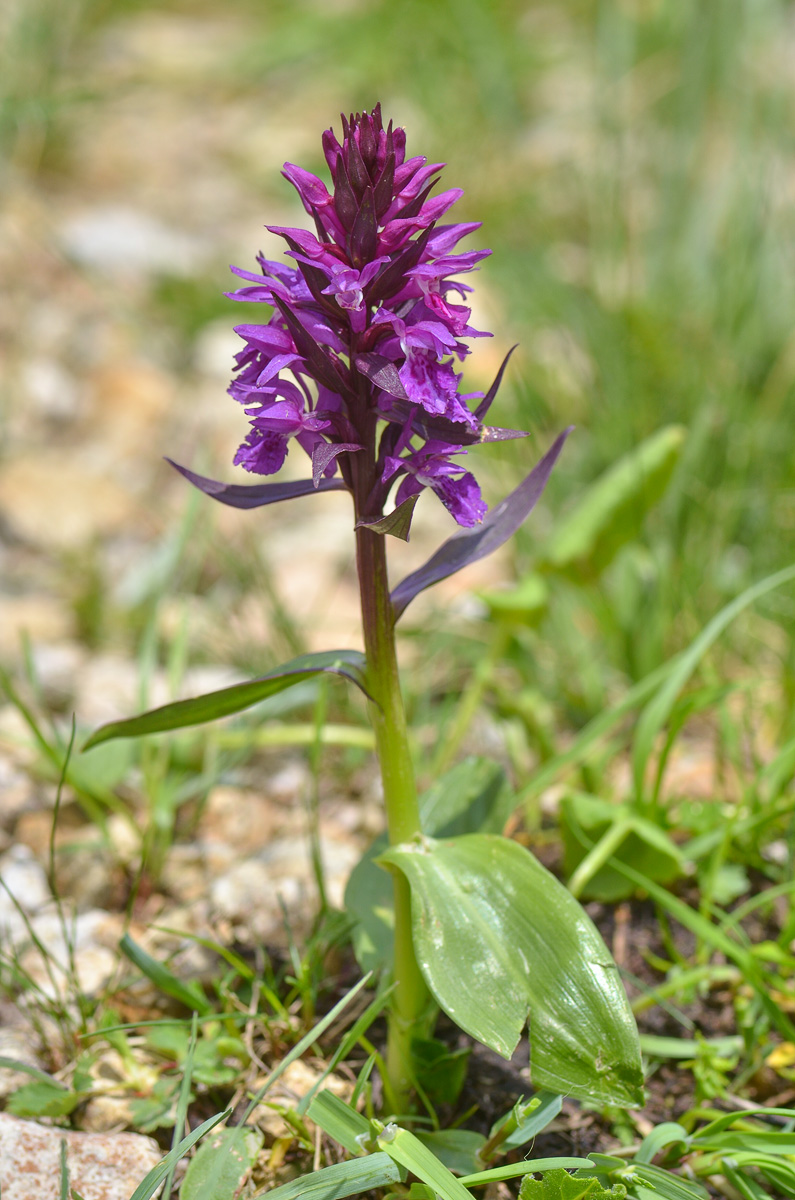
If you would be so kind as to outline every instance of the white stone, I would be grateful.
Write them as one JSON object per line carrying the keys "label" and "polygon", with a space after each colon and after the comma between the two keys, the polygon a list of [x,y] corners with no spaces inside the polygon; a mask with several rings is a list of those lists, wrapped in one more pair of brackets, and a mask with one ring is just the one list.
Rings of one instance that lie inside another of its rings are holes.
{"label": "white stone", "polygon": [[49,902],[51,898],[45,871],[36,860],[27,846],[15,843],[0,859],[0,938],[14,940],[25,933],[25,917],[36,912]]}
{"label": "white stone", "polygon": [[68,219],[61,228],[61,242],[69,255],[82,264],[95,268],[110,276],[164,272],[173,275],[189,276],[199,270],[206,256],[206,249],[199,240],[180,230],[172,228],[145,211],[119,205],[89,209]]}
{"label": "white stone", "polygon": [[136,1134],[126,1133],[109,1134],[66,1132],[0,1113],[0,1188],[4,1200],[60,1200],[61,1144],[65,1141],[70,1185],[86,1200],[127,1200],[144,1177],[161,1159],[160,1151],[153,1139]]}

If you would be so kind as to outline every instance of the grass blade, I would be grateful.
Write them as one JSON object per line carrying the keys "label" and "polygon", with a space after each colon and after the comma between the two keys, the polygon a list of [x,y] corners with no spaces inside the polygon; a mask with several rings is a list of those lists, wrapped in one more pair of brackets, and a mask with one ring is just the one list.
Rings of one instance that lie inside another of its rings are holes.
{"label": "grass blade", "polygon": [[146,1176],[131,1195],[130,1200],[150,1200],[153,1195],[170,1172],[172,1165],[179,1161],[181,1157],[209,1131],[230,1115],[231,1109],[227,1110],[205,1121],[168,1153]]}
{"label": "grass blade", "polygon": [[722,633],[740,613],[765,594],[795,579],[795,564],[768,576],[744,591],[720,611],[706,626],[690,646],[679,658],[674,668],[657,694],[643,710],[636,728],[633,751],[633,770],[636,794],[642,800],[645,770],[657,736],[670,715],[679,694],[704,655]]}

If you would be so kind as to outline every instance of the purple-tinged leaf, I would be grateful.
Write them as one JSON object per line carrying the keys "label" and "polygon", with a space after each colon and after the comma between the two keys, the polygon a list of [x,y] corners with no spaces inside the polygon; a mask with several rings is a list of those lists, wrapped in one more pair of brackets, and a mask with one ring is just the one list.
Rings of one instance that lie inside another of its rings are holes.
{"label": "purple-tinged leaf", "polygon": [[386,161],[376,184],[374,194],[374,199],[377,216],[380,220],[391,202],[394,184],[395,166],[395,155],[393,151],[387,154]]}
{"label": "purple-tinged leaf", "polygon": [[414,509],[420,493],[416,493],[407,498],[388,515],[373,521],[361,520],[356,523],[355,528],[367,528],[379,534],[389,534],[407,542],[410,540],[410,528]]}
{"label": "purple-tinged leaf", "polygon": [[357,198],[361,198],[365,190],[370,184],[370,177],[361,155],[357,140],[353,137],[345,139],[344,145],[348,152],[347,165],[348,178]]}
{"label": "purple-tinged leaf", "polygon": [[357,356],[354,360],[355,367],[367,378],[378,387],[392,396],[408,402],[408,396],[399,375],[398,369],[394,362],[382,355],[375,353],[364,353]]}
{"label": "purple-tinged leaf", "polygon": [[504,359],[492,384],[475,411],[475,415],[478,420],[482,420],[485,416],[494,400],[501,383],[505,370],[510,359],[518,344],[514,344],[509,350]]}
{"label": "purple-tinged leaf", "polygon": [[377,253],[377,235],[378,223],[376,214],[373,189],[369,185],[365,191],[352,229],[348,238],[353,265],[359,267],[373,260]]}
{"label": "purple-tinged leaf", "polygon": [[219,502],[240,509],[251,509],[302,496],[312,494],[316,491],[347,490],[343,480],[338,478],[323,479],[316,485],[310,480],[289,481],[252,485],[231,484],[213,480],[198,474],[166,457],[170,464],[198,489]]}
{"label": "purple-tinged leaf", "polygon": [[521,431],[499,427],[483,426],[479,442],[486,443],[509,440],[513,440],[529,436],[529,431]]}
{"label": "purple-tinged leaf", "polygon": [[370,699],[365,677],[366,661],[361,651],[341,650],[302,655],[261,677],[194,698],[174,702],[149,711],[131,719],[111,722],[102,726],[91,735],[83,747],[84,751],[112,738],[137,737],[193,726],[239,712],[312,676],[323,673],[337,674],[354,683]]}
{"label": "purple-tinged leaf", "polygon": [[355,399],[355,394],[333,361],[321,348],[319,344],[304,326],[290,308],[279,297],[274,295],[274,299],[279,310],[289,329],[296,347],[306,362],[309,371],[315,380],[334,393],[349,399]]}
{"label": "purple-tinged leaf", "polygon": [[348,232],[352,229],[358,210],[358,205],[351,187],[341,154],[337,160],[337,166],[335,178],[334,199],[335,210],[344,228]]}
{"label": "purple-tinged leaf", "polygon": [[439,181],[440,175],[436,179],[431,180],[423,190],[414,198],[392,215],[390,222],[394,220],[403,220],[416,217],[420,212],[432,189]]}
{"label": "purple-tinged leaf", "polygon": [[480,426],[473,427],[465,421],[454,421],[437,414],[430,414],[421,406],[396,398],[392,404],[390,413],[382,414],[388,419],[397,420],[401,425],[411,420],[411,429],[428,440],[440,440],[455,446],[475,445],[482,440],[482,430]]}
{"label": "purple-tinged leaf", "polygon": [[386,266],[364,291],[365,303],[369,305],[390,299],[405,286],[407,271],[417,265],[428,243],[432,230],[427,228],[416,240],[412,242],[394,258],[390,264]]}
{"label": "purple-tinged leaf", "polygon": [[446,541],[424,565],[401,581],[391,594],[395,618],[399,618],[410,602],[422,591],[493,552],[512,536],[530,513],[541,496],[572,426],[559,435],[552,447],[517,488],[488,513],[481,525],[461,531]]}
{"label": "purple-tinged leaf", "polygon": [[317,442],[312,451],[313,484],[316,490],[320,487],[323,475],[329,464],[340,454],[346,452],[355,452],[363,449],[361,445],[353,443],[332,444],[324,442]]}

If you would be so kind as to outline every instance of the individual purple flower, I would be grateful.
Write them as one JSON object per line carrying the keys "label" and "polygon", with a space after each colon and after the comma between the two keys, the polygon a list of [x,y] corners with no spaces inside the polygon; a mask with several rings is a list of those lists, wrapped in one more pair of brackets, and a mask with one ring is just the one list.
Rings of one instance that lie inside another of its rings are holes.
{"label": "individual purple flower", "polygon": [[342,141],[327,129],[322,143],[333,186],[295,164],[285,164],[284,175],[295,188],[315,227],[269,226],[269,231],[285,239],[290,265],[258,256],[261,275],[232,267],[242,283],[232,298],[271,306],[268,320],[236,327],[244,342],[229,393],[243,405],[252,426],[234,461],[255,474],[274,474],[282,465],[293,437],[311,458],[314,483],[338,471],[354,498],[357,521],[379,521],[395,478],[401,476],[396,503],[430,486],[460,524],[471,528],[487,511],[474,477],[450,457],[480,440],[495,440],[500,431],[484,430],[480,421],[496,390],[496,383],[475,414],[468,404],[481,394],[464,392],[454,364],[469,355],[468,339],[489,335],[470,326],[469,287],[456,277],[473,272],[490,250],[457,251],[460,240],[480,227],[477,223],[439,224],[462,193],[455,188],[432,195],[444,165],[405,155],[405,132],[383,124],[379,105],[371,112],[342,117]]}
{"label": "individual purple flower", "polygon": [[384,474],[387,478],[399,472],[405,472],[406,476],[399,486],[395,500],[397,506],[427,486],[433,490],[457,522],[462,526],[471,527],[481,522],[487,510],[475,478],[459,464],[450,461],[451,454],[467,453],[463,447],[452,447],[441,441],[428,441],[422,449],[403,457],[387,457]]}
{"label": "individual purple flower", "polygon": [[252,428],[246,440],[236,452],[234,463],[259,474],[272,474],[279,470],[286,458],[289,439],[295,436],[310,455],[317,442],[322,440],[321,431],[329,428],[329,422],[312,413],[305,412],[296,400],[283,400],[246,409],[247,413],[252,414]]}

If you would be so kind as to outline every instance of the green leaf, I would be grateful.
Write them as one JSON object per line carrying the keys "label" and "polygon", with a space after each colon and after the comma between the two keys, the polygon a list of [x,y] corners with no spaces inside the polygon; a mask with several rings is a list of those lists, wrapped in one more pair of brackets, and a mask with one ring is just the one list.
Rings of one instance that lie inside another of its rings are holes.
{"label": "green leaf", "polygon": [[0,1069],[10,1070],[29,1075],[39,1080],[60,1088],[66,1091],[65,1085],[60,1084],[45,1072],[35,1067],[30,1064],[17,1059],[0,1055]]}
{"label": "green leaf", "polygon": [[[213,1010],[200,985],[194,981],[185,983],[178,979],[170,970],[153,958],[136,943],[128,934],[124,934],[119,943],[120,950],[162,992],[183,1004],[192,1011],[196,1011],[202,1016],[211,1014]],[[185,1049],[188,1041],[187,1033],[183,1031]]]}
{"label": "green leaf", "polygon": [[515,798],[504,771],[498,764],[489,759],[471,756],[458,763],[437,780],[419,799],[422,831],[430,836],[444,838],[470,833],[501,833],[515,806]]}
{"label": "green leaf", "polygon": [[81,1102],[81,1095],[67,1090],[57,1083],[46,1081],[39,1081],[22,1086],[10,1095],[6,1104],[6,1110],[16,1116],[30,1118],[67,1116]]}
{"label": "green leaf", "polygon": [[326,1030],[335,1023],[353,1000],[370,981],[370,975],[367,974],[345,993],[341,998],[292,1048],[273,1069],[251,1098],[239,1124],[245,1124],[256,1107],[293,1061],[301,1057],[308,1049],[314,1045]]}
{"label": "green leaf", "polygon": [[600,1104],[643,1105],[643,1081],[637,1030],[616,967],[594,925],[568,891],[519,844],[500,837],[476,834],[445,841],[422,840],[388,849],[379,860],[403,871],[411,886],[415,953],[427,983],[437,1002],[460,1027],[509,1059],[530,1016],[531,1068],[534,1085]]}
{"label": "green leaf", "polygon": [[368,1120],[349,1106],[339,1097],[328,1090],[324,1090],[313,1099],[307,1111],[307,1116],[318,1125],[321,1129],[353,1155],[362,1154],[362,1143],[358,1139],[368,1136],[370,1129]]}
{"label": "green leaf", "polygon": [[383,535],[389,534],[407,542],[409,541],[411,523],[415,506],[419,497],[419,493],[409,497],[387,515],[375,521],[370,522],[363,520],[356,522],[355,528],[363,527]]}
{"label": "green leaf", "polygon": [[609,1190],[603,1189],[595,1178],[579,1178],[571,1175],[562,1169],[554,1169],[544,1174],[542,1180],[536,1180],[527,1175],[522,1182],[519,1194],[519,1200],[582,1200],[586,1197],[590,1200],[622,1200],[626,1195],[626,1188],[619,1183]]}
{"label": "green leaf", "polygon": [[533,572],[520,580],[514,587],[481,593],[478,597],[488,606],[492,619],[503,620],[514,625],[519,624],[533,627],[539,624],[548,609],[549,589],[547,582],[540,574]]}
{"label": "green leaf", "polygon": [[[633,812],[626,806],[618,806],[584,793],[572,792],[563,797],[560,810],[560,827],[564,849],[564,872],[571,885],[575,895],[610,903],[627,897],[635,891],[634,886],[599,853],[603,845],[610,848],[609,857],[630,863],[649,877],[663,883],[670,883],[683,872],[683,857],[678,848],[658,826]],[[619,822],[625,833],[620,841],[611,843],[612,835],[619,827]],[[576,874],[581,886],[574,888],[572,878]],[[594,843],[589,851],[587,842]]]}
{"label": "green leaf", "polygon": [[744,591],[717,614],[679,657],[674,667],[656,694],[647,704],[640,716],[635,733],[633,751],[633,771],[636,794],[642,798],[645,769],[658,734],[668,719],[678,696],[703,656],[736,616],[765,594],[795,579],[795,565],[768,576]]}
{"label": "green leaf", "polygon": [[504,1154],[525,1144],[533,1138],[540,1132],[560,1113],[562,1106],[562,1098],[559,1094],[544,1092],[540,1092],[537,1098],[541,1100],[540,1106],[533,1110],[526,1120],[515,1129],[501,1144],[500,1153]]}
{"label": "green leaf", "polygon": [[465,1080],[470,1052],[469,1046],[451,1050],[445,1043],[433,1038],[414,1038],[411,1044],[414,1067],[419,1085],[431,1104],[435,1106],[446,1103],[454,1105],[460,1094]]}
{"label": "green leaf", "polygon": [[69,1200],[70,1184],[69,1170],[67,1160],[67,1145],[66,1138],[62,1138],[60,1145],[60,1200]]}
{"label": "green leaf", "polygon": [[130,719],[108,723],[94,732],[83,747],[83,751],[116,737],[136,737],[200,724],[239,712],[312,676],[322,673],[337,674],[350,680],[369,697],[365,676],[365,657],[360,651],[341,650],[302,655],[259,678],[190,699],[173,702]]}
{"label": "green leaf", "polygon": [[485,1138],[477,1132],[464,1129],[448,1129],[426,1132],[418,1131],[416,1136],[439,1160],[449,1170],[460,1175],[472,1174],[478,1167],[478,1154],[485,1144]]}
{"label": "green leaf", "polygon": [[445,1200],[472,1200],[471,1195],[459,1181],[415,1135],[394,1125],[388,1125],[378,1140],[378,1146],[400,1165],[434,1190],[437,1196]]}
{"label": "green leaf", "polygon": [[526,1160],[522,1162],[489,1169],[463,1178],[459,1181],[469,1187],[511,1179],[532,1173],[556,1169],[586,1169],[594,1166],[590,1158],[556,1157]]}
{"label": "green leaf", "polygon": [[189,1164],[179,1191],[180,1200],[235,1200],[246,1180],[264,1142],[264,1135],[259,1129],[239,1127],[221,1129],[207,1138]]}
{"label": "green leaf", "polygon": [[686,1143],[688,1139],[687,1131],[679,1124],[675,1122],[663,1122],[652,1130],[644,1139],[635,1155],[635,1161],[649,1163],[663,1149],[673,1144]]}
{"label": "green leaf", "polygon": [[386,1153],[375,1153],[362,1158],[333,1165],[316,1172],[302,1176],[280,1187],[257,1193],[253,1200],[266,1196],[271,1200],[338,1200],[405,1180],[405,1172]]}
{"label": "green leaf", "polygon": [[[504,771],[499,765],[485,758],[470,756],[445,773],[419,798],[422,830],[433,837],[447,837],[476,832],[499,833],[515,808],[515,798]],[[383,834],[373,842],[352,871],[345,892],[345,908],[358,920],[353,935],[354,950],[361,969],[367,971],[391,963],[393,940],[393,890],[389,874],[374,862],[389,843]]]}
{"label": "green leaf", "polygon": [[129,1200],[150,1200],[170,1171],[171,1167],[208,1132],[222,1121],[228,1117],[231,1110],[227,1110],[208,1119],[195,1129],[175,1147],[148,1173],[135,1190]]}
{"label": "green leaf", "polygon": [[548,542],[551,548],[545,556],[544,566],[578,576],[592,576],[605,569],[622,545],[639,536],[644,515],[663,496],[680,453],[686,432],[683,426],[671,425],[657,432],[621,458],[594,482],[553,532]]}

